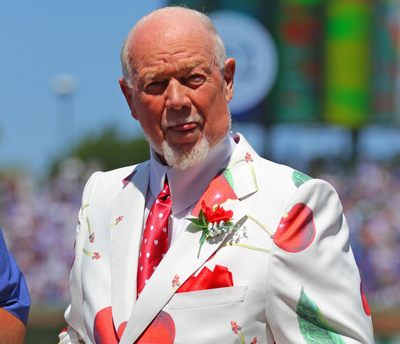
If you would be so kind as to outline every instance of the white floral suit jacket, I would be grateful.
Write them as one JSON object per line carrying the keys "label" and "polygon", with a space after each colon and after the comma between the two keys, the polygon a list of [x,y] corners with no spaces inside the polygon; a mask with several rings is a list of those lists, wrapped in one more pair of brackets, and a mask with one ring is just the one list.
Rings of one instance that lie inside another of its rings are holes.
{"label": "white floral suit jacket", "polygon": [[[136,301],[136,275],[146,195],[149,181],[149,162],[104,173],[95,173],[88,182],[83,193],[83,204],[79,214],[75,250],[75,258],[70,277],[71,304],[64,315],[69,326],[60,334],[60,343],[112,344],[117,343],[269,343],[374,343],[369,307],[362,293],[360,276],[349,243],[349,230],[336,192],[327,182],[310,178],[295,170],[260,158],[243,137],[237,134],[238,145],[225,169],[211,183],[199,202],[204,200],[208,206],[220,205],[233,212],[232,221],[238,229],[204,241],[198,256],[199,247],[203,232],[188,221],[188,226],[177,238],[143,290],[140,297]],[[233,284],[221,288],[184,292],[178,291],[191,276],[196,276],[206,267],[212,272],[222,267],[231,273]]]}

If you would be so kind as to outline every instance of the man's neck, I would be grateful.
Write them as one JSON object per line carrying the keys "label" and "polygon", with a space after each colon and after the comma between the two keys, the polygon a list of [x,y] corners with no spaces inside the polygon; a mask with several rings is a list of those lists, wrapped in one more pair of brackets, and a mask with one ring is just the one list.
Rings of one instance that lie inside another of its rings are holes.
{"label": "man's neck", "polygon": [[217,174],[227,163],[236,145],[229,133],[224,140],[216,146],[212,148],[206,158],[197,165],[189,167],[182,171],[176,169],[162,164],[162,162],[157,153],[152,148],[151,154],[150,190],[155,198],[161,190],[164,182],[165,175],[167,174],[171,192],[171,197],[173,201],[172,213],[178,213],[192,204],[197,202],[208,186],[211,181]]}

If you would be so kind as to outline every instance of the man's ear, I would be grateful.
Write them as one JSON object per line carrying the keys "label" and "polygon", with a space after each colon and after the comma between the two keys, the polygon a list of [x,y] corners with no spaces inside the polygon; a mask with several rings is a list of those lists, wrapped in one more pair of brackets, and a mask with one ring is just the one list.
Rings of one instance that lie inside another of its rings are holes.
{"label": "man's ear", "polygon": [[229,103],[233,96],[233,83],[235,71],[235,62],[234,58],[230,58],[225,61],[225,71],[224,75],[225,85],[225,90],[227,103]]}
{"label": "man's ear", "polygon": [[130,108],[132,117],[138,120],[135,107],[133,101],[133,92],[132,88],[127,85],[124,78],[120,78],[119,81],[120,86],[121,90],[124,95],[129,107]]}

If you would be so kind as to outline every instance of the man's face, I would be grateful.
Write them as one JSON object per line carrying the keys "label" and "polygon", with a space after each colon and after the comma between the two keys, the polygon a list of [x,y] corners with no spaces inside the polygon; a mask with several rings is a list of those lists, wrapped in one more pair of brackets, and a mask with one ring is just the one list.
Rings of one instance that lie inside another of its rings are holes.
{"label": "man's face", "polygon": [[128,102],[133,117],[139,121],[147,137],[156,151],[164,156],[163,142],[167,146],[179,154],[189,154],[206,139],[210,149],[223,140],[229,131],[230,119],[227,104],[232,98],[235,63],[233,59],[226,60],[226,72],[222,76],[220,69],[213,63],[214,47],[210,36],[203,27],[187,16],[176,16],[153,19],[143,25],[135,35],[130,54],[134,72],[132,89],[127,86],[123,79],[120,79],[121,88]]}

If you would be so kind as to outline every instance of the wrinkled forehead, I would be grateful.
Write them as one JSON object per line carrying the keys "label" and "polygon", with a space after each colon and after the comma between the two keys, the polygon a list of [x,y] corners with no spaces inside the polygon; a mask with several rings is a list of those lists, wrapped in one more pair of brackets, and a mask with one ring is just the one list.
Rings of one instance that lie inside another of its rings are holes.
{"label": "wrinkled forehead", "polygon": [[164,54],[166,57],[169,53],[171,56],[180,50],[184,50],[188,46],[198,46],[200,50],[204,50],[210,53],[211,60],[214,54],[214,47],[211,33],[197,19],[181,14],[164,14],[150,19],[144,23],[139,27],[131,38],[129,50],[129,62],[132,68],[134,74],[137,74],[138,67],[144,59],[152,54]]}

